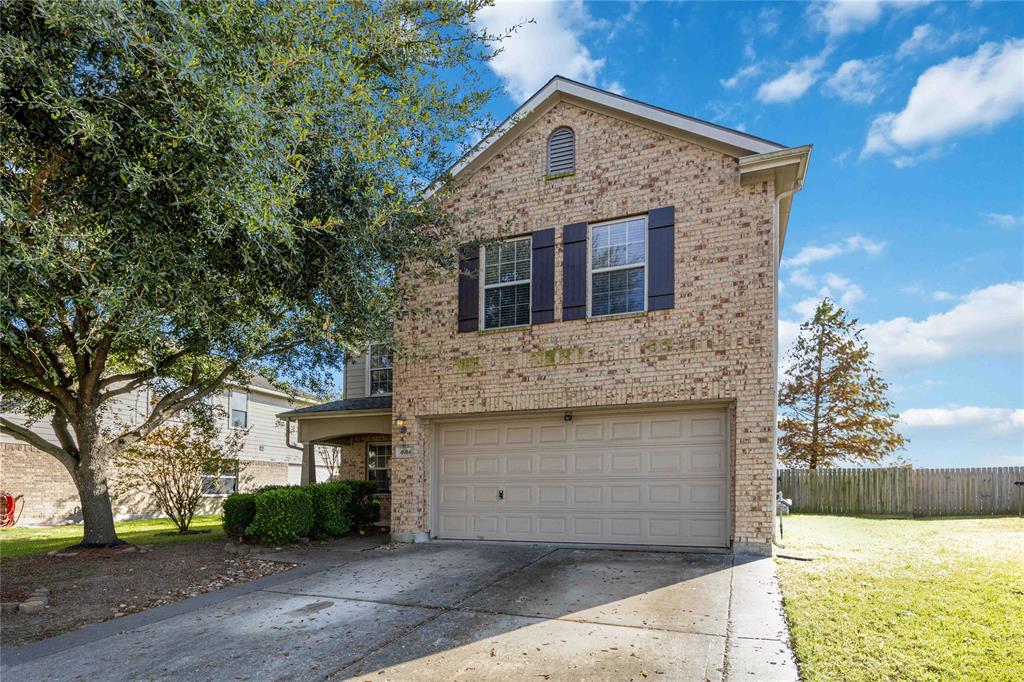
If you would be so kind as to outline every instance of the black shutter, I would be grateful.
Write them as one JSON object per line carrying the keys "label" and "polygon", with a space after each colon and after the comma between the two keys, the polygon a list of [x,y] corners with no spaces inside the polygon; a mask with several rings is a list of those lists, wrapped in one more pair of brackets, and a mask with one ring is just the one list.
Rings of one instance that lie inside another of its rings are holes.
{"label": "black shutter", "polygon": [[651,210],[648,215],[648,310],[672,309],[674,305],[674,282],[675,260],[674,237],[675,230],[674,219],[674,207],[670,206]]}
{"label": "black shutter", "polygon": [[479,327],[478,317],[479,313],[479,247],[474,244],[467,244],[460,247],[458,289],[458,332],[465,332],[477,331]]}
{"label": "black shutter", "polygon": [[554,322],[554,242],[555,232],[554,228],[535,231],[532,235],[531,303],[531,324],[538,324]]}
{"label": "black shutter", "polygon": [[577,223],[563,226],[563,309],[562,320],[582,319],[586,317],[586,297],[587,223]]}

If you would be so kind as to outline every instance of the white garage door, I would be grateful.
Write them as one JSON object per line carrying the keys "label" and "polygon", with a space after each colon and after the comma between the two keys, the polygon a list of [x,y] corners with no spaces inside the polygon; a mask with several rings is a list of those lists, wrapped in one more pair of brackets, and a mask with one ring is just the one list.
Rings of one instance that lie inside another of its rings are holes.
{"label": "white garage door", "polygon": [[725,410],[698,411],[635,409],[614,413],[578,414],[568,423],[561,415],[522,417],[440,423],[436,430],[438,470],[434,516],[436,537],[454,539],[482,539],[720,547],[728,545],[728,430]]}

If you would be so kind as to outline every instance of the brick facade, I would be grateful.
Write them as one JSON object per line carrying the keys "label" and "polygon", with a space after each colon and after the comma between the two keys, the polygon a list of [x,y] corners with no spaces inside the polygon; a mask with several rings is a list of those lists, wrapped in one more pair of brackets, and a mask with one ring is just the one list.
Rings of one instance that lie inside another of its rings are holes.
{"label": "brick facade", "polygon": [[[457,333],[457,286],[455,273],[441,281],[414,279],[408,315],[395,322],[402,353],[395,361],[394,414],[407,417],[408,433],[393,432],[396,454],[392,462],[393,529],[403,537],[428,530],[430,439],[432,421],[452,415],[658,403],[718,402],[729,407],[732,432],[732,536],[734,550],[770,551],[773,515],[776,352],[776,257],[774,251],[772,180],[741,184],[737,158],[562,100],[461,183],[453,199],[455,211],[466,212],[465,237],[510,237],[556,226],[555,322],[518,329]],[[562,225],[577,222],[595,222],[647,213],[651,208],[675,206],[675,308],[601,319],[561,321]],[[545,179],[545,144],[550,131],[564,124],[575,130],[577,143],[576,174],[556,179]],[[397,457],[400,444],[410,446],[409,457]]]}
{"label": "brick facade", "polygon": [[[42,524],[58,524],[81,521],[79,495],[70,474],[55,458],[26,444],[0,443],[0,489],[24,496],[24,510],[19,520],[19,525]],[[288,484],[288,466],[287,462],[240,461],[239,490],[246,491],[272,484],[283,485]],[[144,494],[117,495],[112,502],[115,518],[147,518],[161,515],[150,497]],[[223,498],[218,496],[203,497],[199,513],[220,513]],[[111,485],[117,487],[113,479]]]}

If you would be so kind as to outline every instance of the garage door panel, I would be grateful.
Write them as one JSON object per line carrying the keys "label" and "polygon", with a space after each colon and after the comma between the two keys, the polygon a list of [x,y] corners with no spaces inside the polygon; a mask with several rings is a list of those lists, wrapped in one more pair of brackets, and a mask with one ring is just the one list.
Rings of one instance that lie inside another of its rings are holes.
{"label": "garage door panel", "polygon": [[727,427],[725,411],[638,410],[604,416],[581,416],[569,423],[559,416],[525,419],[521,417],[439,425],[438,537],[467,539],[547,540],[604,543],[724,546],[728,541],[728,482]]}

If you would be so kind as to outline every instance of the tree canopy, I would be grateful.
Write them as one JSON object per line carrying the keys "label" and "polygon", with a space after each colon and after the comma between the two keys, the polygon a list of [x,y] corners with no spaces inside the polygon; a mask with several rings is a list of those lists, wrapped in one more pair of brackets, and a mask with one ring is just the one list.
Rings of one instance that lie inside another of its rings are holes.
{"label": "tree canopy", "polygon": [[868,347],[855,320],[848,320],[845,311],[826,298],[818,306],[812,318],[801,325],[799,336],[789,356],[789,364],[779,390],[779,403],[783,413],[779,421],[779,457],[788,466],[812,468],[831,467],[841,462],[879,463],[905,445],[905,439],[894,429],[899,418],[887,396],[888,386],[874,368]]}
{"label": "tree canopy", "polygon": [[[105,491],[105,469],[112,453],[146,436],[175,412],[195,406],[227,380],[242,382],[255,371],[317,390],[345,351],[386,335],[398,302],[390,283],[394,271],[414,261],[425,268],[449,266],[454,254],[442,201],[421,201],[417,193],[449,165],[466,135],[482,125],[480,110],[490,92],[478,85],[477,66],[490,57],[494,38],[475,29],[473,19],[483,0],[392,2],[262,1],[113,3],[18,0],[6,3],[0,18],[0,205],[3,333],[0,342],[0,378],[6,409],[51,419],[58,442],[49,442],[5,417],[1,429],[57,457],[71,472],[83,496],[87,542],[98,537],[84,498]],[[155,385],[160,396],[146,421],[102,438],[98,421],[111,400],[145,385]]]}

